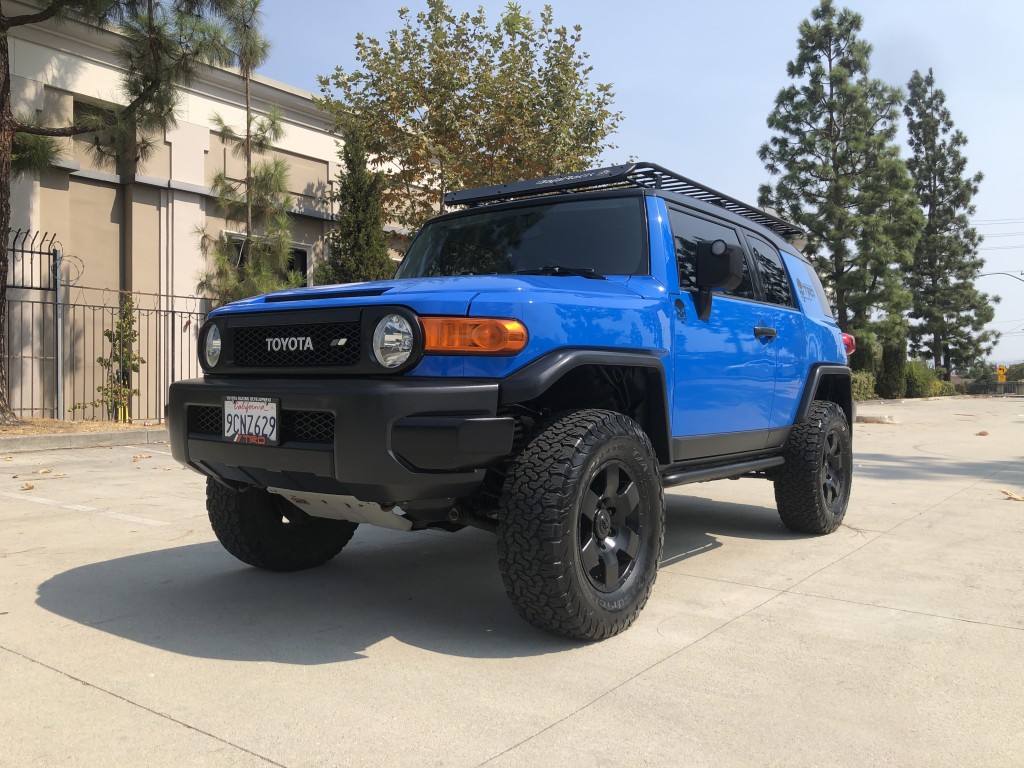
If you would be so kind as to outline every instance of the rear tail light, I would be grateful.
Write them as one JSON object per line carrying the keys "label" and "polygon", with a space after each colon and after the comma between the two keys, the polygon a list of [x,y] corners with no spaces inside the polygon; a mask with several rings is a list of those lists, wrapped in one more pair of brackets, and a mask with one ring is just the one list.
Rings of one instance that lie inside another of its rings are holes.
{"label": "rear tail light", "polygon": [[842,339],[845,349],[847,357],[848,359],[856,350],[856,341],[855,337],[847,333],[842,333]]}

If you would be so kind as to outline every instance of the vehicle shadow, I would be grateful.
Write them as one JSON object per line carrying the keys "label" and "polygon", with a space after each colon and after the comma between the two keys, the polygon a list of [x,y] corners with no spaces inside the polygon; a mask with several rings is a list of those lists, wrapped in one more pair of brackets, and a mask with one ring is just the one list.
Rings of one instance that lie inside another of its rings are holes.
{"label": "vehicle shadow", "polygon": [[674,495],[666,495],[666,527],[665,546],[660,566],[664,567],[714,550],[724,546],[718,537],[782,541],[806,538],[803,534],[791,532],[782,525],[775,507],[756,503],[744,504],[723,501],[698,495]]}
{"label": "vehicle shadow", "polygon": [[[372,645],[390,638],[442,654],[478,658],[528,657],[563,651],[580,645],[536,630],[519,617],[507,598],[497,569],[494,536],[472,529],[454,535],[435,533],[405,534],[362,526],[347,549],[325,567],[297,573],[271,573],[242,565],[212,542],[173,547],[81,566],[54,576],[39,586],[36,604],[54,614],[113,635],[178,654],[203,658],[313,665],[360,659]],[[710,531],[761,538],[783,538],[772,509],[672,496],[667,499],[667,529],[663,565],[701,555],[723,545]]]}

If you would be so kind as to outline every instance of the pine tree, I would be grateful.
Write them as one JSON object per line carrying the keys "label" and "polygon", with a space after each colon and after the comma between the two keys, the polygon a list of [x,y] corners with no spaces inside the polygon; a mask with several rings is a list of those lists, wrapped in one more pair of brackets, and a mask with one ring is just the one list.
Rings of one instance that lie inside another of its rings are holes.
{"label": "pine tree", "polygon": [[871,45],[857,37],[864,23],[861,16],[845,8],[837,11],[830,0],[823,0],[800,25],[797,55],[786,67],[792,84],[780,90],[766,124],[775,133],[758,151],[770,175],[780,177],[773,185],[762,185],[759,192],[760,205],[773,208],[809,232],[805,252],[812,258],[835,303],[838,323],[845,332],[874,328],[883,337],[898,335],[903,324],[902,313],[911,302],[902,284],[901,266],[910,262],[922,222],[912,183],[895,143],[902,96],[901,91],[869,76]]}
{"label": "pine tree", "polygon": [[384,173],[369,170],[363,128],[354,121],[349,121],[343,131],[343,146],[339,153],[343,163],[343,170],[339,172],[335,191],[331,198],[337,207],[337,227],[328,234],[328,256],[317,268],[314,274],[317,284],[342,283],[388,279],[394,276],[396,266],[389,256],[384,227],[383,196],[387,183]]}
{"label": "pine tree", "polygon": [[913,260],[905,272],[905,281],[914,298],[910,316],[915,322],[909,327],[909,340],[913,354],[929,358],[937,369],[944,368],[946,377],[955,370],[966,370],[991,350],[998,334],[983,327],[994,318],[993,304],[999,299],[978,291],[973,284],[985,262],[976,254],[982,238],[968,222],[975,209],[972,201],[983,178],[982,173],[966,176],[967,158],[961,153],[968,140],[960,130],[955,129],[944,92],[936,87],[933,73],[930,68],[926,76],[915,70],[908,84],[909,95],[904,111],[908,121],[909,144],[913,154],[907,162],[926,220]]}
{"label": "pine tree", "polygon": [[226,19],[230,46],[236,53],[239,71],[243,78],[246,114],[244,131],[240,134],[219,115],[213,117],[223,141],[232,145],[232,153],[245,162],[245,179],[233,180],[223,171],[216,174],[211,186],[226,220],[245,229],[240,239],[227,233],[213,234],[200,230],[200,244],[210,268],[200,278],[198,288],[219,304],[302,284],[303,276],[290,268],[292,246],[287,163],[278,157],[254,162],[254,155],[265,155],[284,135],[281,113],[275,108],[270,109],[266,117],[257,117],[252,110],[250,86],[253,72],[269,56],[270,42],[260,33],[262,0],[236,0]]}

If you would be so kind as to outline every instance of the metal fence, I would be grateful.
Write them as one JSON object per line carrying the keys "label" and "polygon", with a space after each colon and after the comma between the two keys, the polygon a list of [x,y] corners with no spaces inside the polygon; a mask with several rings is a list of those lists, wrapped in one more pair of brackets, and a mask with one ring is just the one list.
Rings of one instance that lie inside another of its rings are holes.
{"label": "metal fence", "polygon": [[56,285],[57,277],[55,267],[60,261],[60,245],[55,233],[42,233],[18,229],[10,232],[8,251],[10,255],[8,278],[8,287],[53,291]]}
{"label": "metal fence", "polygon": [[111,290],[66,284],[61,278],[61,251],[55,236],[12,232],[7,313],[4,324],[6,353],[4,361],[9,387],[9,403],[18,417],[86,420],[163,421],[168,386],[174,381],[199,375],[197,337],[208,308],[204,300],[194,297]]}
{"label": "metal fence", "polygon": [[11,406],[19,417],[84,420],[163,421],[168,386],[174,381],[199,375],[196,339],[206,311],[200,298],[123,292],[75,286],[68,291],[71,297],[54,302],[35,298],[9,297],[7,325],[7,364]]}

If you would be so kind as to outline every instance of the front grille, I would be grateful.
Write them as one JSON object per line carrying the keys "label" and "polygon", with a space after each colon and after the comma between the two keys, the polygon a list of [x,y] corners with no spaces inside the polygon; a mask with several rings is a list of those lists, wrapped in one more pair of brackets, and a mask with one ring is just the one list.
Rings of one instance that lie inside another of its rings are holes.
{"label": "front grille", "polygon": [[270,368],[283,367],[348,367],[360,362],[360,324],[356,322],[336,322],[332,323],[279,326],[247,327],[234,327],[234,365],[241,367]]}
{"label": "front grille", "polygon": [[313,411],[289,411],[285,410],[282,417],[282,436],[285,441],[291,440],[320,443],[333,443],[335,418],[333,413]]}
{"label": "front grille", "polygon": [[222,434],[223,408],[215,406],[190,406],[188,412],[188,431],[203,434]]}
{"label": "front grille", "polygon": [[[333,413],[316,411],[301,411],[283,410],[281,417],[280,439],[282,443],[296,441],[315,443],[332,444],[334,439],[335,418]],[[209,435],[222,435],[223,409],[218,406],[190,406],[188,412],[188,432]]]}

